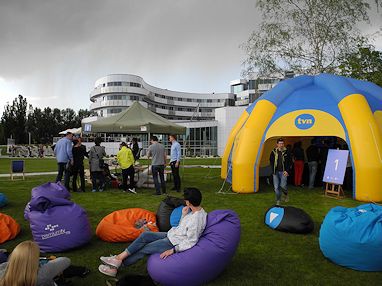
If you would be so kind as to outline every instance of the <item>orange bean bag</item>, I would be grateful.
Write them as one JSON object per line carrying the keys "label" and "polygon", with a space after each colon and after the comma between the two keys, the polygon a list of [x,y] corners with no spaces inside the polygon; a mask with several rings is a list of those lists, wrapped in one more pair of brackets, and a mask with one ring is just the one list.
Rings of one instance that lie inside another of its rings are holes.
{"label": "orange bean bag", "polygon": [[[141,233],[148,230],[158,232],[159,230],[156,224],[156,217],[155,213],[139,208],[129,208],[131,209],[126,209],[115,211],[108,215],[103,218],[98,225],[96,231],[96,235],[101,239],[105,241],[112,242],[127,242],[135,240]],[[147,223],[142,228],[143,220]]]}
{"label": "orange bean bag", "polygon": [[20,231],[20,225],[11,217],[7,215],[0,213],[0,244],[6,241],[13,239],[17,236]]}

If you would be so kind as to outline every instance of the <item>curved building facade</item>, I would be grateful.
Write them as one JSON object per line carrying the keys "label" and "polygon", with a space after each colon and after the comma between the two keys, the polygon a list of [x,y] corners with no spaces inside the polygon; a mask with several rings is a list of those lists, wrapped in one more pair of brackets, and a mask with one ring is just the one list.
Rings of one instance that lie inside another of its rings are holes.
{"label": "curved building facade", "polygon": [[134,101],[138,101],[147,108],[165,118],[172,120],[189,120],[192,118],[196,120],[215,120],[215,109],[222,107],[235,105],[235,95],[231,93],[191,93],[172,91],[155,87],[148,84],[140,76],[125,74],[112,74],[101,78],[96,81],[94,89],[90,95],[91,104],[90,110],[96,112],[99,116],[106,117],[117,114],[131,105]]}

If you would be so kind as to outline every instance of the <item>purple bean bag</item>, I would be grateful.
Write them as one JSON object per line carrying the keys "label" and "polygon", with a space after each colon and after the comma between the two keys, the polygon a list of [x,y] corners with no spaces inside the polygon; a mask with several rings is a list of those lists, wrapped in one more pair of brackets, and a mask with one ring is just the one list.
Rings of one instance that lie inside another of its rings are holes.
{"label": "purple bean bag", "polygon": [[59,182],[55,183],[49,182],[42,185],[36,187],[32,189],[31,196],[32,199],[38,197],[43,196],[48,198],[53,197],[63,198],[66,199],[70,199],[71,196],[68,190]]}
{"label": "purple bean bag", "polygon": [[[32,199],[40,197],[44,197],[48,198],[55,197],[59,198],[68,199],[69,200],[71,196],[68,190],[59,182],[55,183],[49,182],[42,185],[36,187],[32,189],[31,193],[31,197]],[[30,203],[28,203],[25,208],[24,211],[24,217],[27,221],[28,219],[28,214],[30,211]]]}
{"label": "purple bean bag", "polygon": [[92,235],[90,225],[85,210],[73,202],[62,198],[56,198],[39,197],[31,199],[30,204],[30,212],[26,214],[30,224],[30,226],[34,240],[39,245],[41,252],[60,252],[81,246],[89,241]]}
{"label": "purple bean bag", "polygon": [[160,259],[159,254],[154,254],[149,257],[147,265],[148,272],[152,279],[162,285],[170,286],[175,285],[189,286],[194,285],[201,285],[215,279],[226,267],[231,260],[236,250],[240,240],[240,221],[236,213],[231,210],[217,210],[208,214],[206,227],[201,237],[196,245],[187,251],[176,253],[165,259]]}

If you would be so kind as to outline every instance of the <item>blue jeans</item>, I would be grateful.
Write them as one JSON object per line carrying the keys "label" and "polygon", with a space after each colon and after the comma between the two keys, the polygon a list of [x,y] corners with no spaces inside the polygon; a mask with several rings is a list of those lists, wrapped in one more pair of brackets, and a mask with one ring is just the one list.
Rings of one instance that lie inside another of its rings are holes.
{"label": "blue jeans", "polygon": [[64,185],[67,189],[69,191],[70,174],[69,172],[66,168],[67,162],[59,162],[58,165],[58,173],[56,179],[56,183],[59,182],[61,182],[62,178],[63,174],[64,176]]}
{"label": "blue jeans", "polygon": [[[164,177],[164,165],[152,165],[152,173],[155,187],[156,191],[157,194],[161,194],[161,190],[162,188],[162,193],[166,193],[166,187]],[[159,184],[158,176],[159,175],[160,182]]]}
{"label": "blue jeans", "polygon": [[133,264],[144,257],[146,255],[157,253],[161,253],[174,247],[171,243],[167,237],[167,232],[154,232],[148,231],[150,232],[143,232],[137,239],[133,241],[125,251],[130,255],[122,262],[126,266]]}
{"label": "blue jeans", "polygon": [[276,171],[276,174],[273,174],[273,180],[274,190],[276,194],[276,200],[279,201],[281,200],[282,192],[284,192],[287,196],[287,176],[284,176],[282,171]]}

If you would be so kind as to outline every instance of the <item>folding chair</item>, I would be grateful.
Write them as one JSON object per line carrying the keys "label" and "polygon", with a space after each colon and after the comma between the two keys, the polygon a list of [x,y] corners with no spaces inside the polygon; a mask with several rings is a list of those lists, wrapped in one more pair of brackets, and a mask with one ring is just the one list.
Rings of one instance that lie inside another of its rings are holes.
{"label": "folding chair", "polygon": [[11,163],[10,170],[10,174],[11,180],[15,180],[14,177],[17,177],[13,175],[20,172],[22,175],[22,179],[25,180],[25,161],[23,160],[12,160]]}

